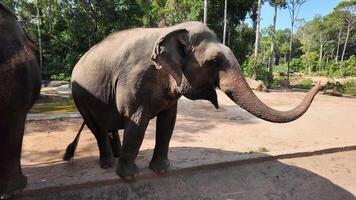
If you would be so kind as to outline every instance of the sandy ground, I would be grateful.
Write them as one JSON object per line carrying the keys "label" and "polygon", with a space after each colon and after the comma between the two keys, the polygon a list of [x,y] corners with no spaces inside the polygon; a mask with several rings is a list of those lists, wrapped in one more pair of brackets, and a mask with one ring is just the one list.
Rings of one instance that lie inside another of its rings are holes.
{"label": "sandy ground", "polygon": [[[265,151],[272,152],[320,146],[323,147],[349,145],[356,144],[356,98],[345,98],[317,95],[312,105],[305,115],[296,121],[285,124],[274,124],[258,119],[235,105],[224,94],[219,93],[220,109],[216,109],[207,101],[192,101],[184,98],[180,99],[178,115],[176,125],[171,143],[171,154],[185,147],[237,152]],[[27,122],[24,140],[22,163],[28,165],[60,160],[67,145],[71,142],[80,126],[82,119],[61,119],[57,120]],[[279,110],[287,110],[298,104],[303,98],[305,94],[301,92],[273,92],[256,94],[267,104]],[[80,140],[76,157],[84,157],[99,156],[95,139],[89,130],[85,128]],[[155,120],[151,120],[150,124],[147,130],[141,150],[149,153],[154,148],[155,133]],[[184,159],[186,152],[171,156],[172,159]],[[149,158],[151,154],[142,155]],[[201,157],[199,152],[197,159]],[[122,137],[122,130],[119,135]]]}
{"label": "sandy ground", "polygon": [[[296,152],[303,149],[320,149],[334,147],[356,145],[356,98],[345,98],[317,95],[311,107],[305,115],[296,121],[286,124],[275,124],[263,121],[255,117],[238,107],[223,94],[219,92],[219,99],[220,109],[216,109],[207,101],[192,101],[184,98],[180,99],[177,121],[171,144],[169,156],[172,162],[172,168],[200,165],[208,163],[221,162],[260,153],[274,155],[284,152]],[[79,117],[75,119],[62,119],[43,121],[31,121],[27,123],[24,140],[22,162],[25,174],[29,177],[29,184],[28,189],[35,189],[47,185],[54,185],[89,181],[95,179],[105,179],[115,175],[114,169],[102,170],[98,164],[98,151],[95,139],[88,129],[85,129],[80,140],[74,162],[67,163],[60,161],[66,147],[73,139],[82,121]],[[266,104],[280,110],[287,110],[297,105],[303,98],[306,93],[298,92],[273,91],[269,93],[256,93]],[[137,159],[137,163],[141,171],[147,171],[148,162],[151,158],[154,145],[154,135],[155,120],[152,120],[147,130],[141,150]],[[356,186],[352,185],[354,193]],[[355,160],[351,165],[355,166]],[[354,168],[352,174],[356,173]]]}

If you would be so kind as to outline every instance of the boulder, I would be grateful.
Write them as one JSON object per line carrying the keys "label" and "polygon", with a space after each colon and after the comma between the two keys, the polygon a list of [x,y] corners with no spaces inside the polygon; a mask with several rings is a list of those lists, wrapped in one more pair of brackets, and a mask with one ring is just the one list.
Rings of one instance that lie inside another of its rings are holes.
{"label": "boulder", "polygon": [[342,95],[343,97],[342,93],[341,93],[338,91],[334,89],[325,89],[323,94],[328,95],[341,97]]}
{"label": "boulder", "polygon": [[280,86],[284,87],[288,87],[289,85],[289,84],[288,80],[280,80],[279,82]]}
{"label": "boulder", "polygon": [[266,86],[263,81],[259,80],[254,80],[250,78],[246,78],[246,80],[251,89],[259,91],[268,91]]}
{"label": "boulder", "polygon": [[59,87],[60,86],[69,84],[69,82],[67,81],[51,81],[45,86],[48,87]]}

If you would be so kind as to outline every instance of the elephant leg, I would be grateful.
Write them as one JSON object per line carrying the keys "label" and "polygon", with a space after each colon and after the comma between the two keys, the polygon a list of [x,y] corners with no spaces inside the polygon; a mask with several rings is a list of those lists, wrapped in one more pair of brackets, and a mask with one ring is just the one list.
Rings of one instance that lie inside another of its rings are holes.
{"label": "elephant leg", "polygon": [[138,169],[135,163],[135,160],[137,156],[144,137],[144,134],[146,130],[149,120],[148,118],[144,118],[140,117],[142,118],[138,120],[125,120],[125,127],[124,132],[123,143],[121,148],[119,161],[116,172],[122,178],[128,180],[132,179],[138,175]]}
{"label": "elephant leg", "polygon": [[4,117],[0,116],[0,199],[2,195],[3,196],[10,195],[17,191],[22,190],[26,186],[27,182],[27,178],[22,173],[20,160],[21,156],[22,143],[24,131],[25,118],[26,114],[24,113],[22,114],[17,114],[12,116],[8,116]]}
{"label": "elephant leg", "polygon": [[114,157],[119,157],[121,146],[120,138],[117,130],[113,131],[112,131],[110,135],[110,141]]}
{"label": "elephant leg", "polygon": [[96,122],[87,117],[85,117],[85,123],[94,135],[97,141],[98,146],[100,154],[100,161],[99,161],[101,168],[106,169],[112,167],[114,163],[114,159],[113,152],[111,148],[108,131],[102,128],[95,123]]}
{"label": "elephant leg", "polygon": [[177,103],[170,108],[170,109],[162,111],[157,115],[156,130],[156,142],[153,156],[149,166],[150,169],[157,173],[162,173],[166,172],[170,165],[170,162],[168,158],[169,143],[172,135],[175,124],[177,111]]}

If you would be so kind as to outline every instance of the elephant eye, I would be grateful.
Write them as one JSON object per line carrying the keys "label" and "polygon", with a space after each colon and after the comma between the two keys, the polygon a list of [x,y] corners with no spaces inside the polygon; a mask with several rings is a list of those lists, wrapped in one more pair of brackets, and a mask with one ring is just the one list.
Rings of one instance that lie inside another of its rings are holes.
{"label": "elephant eye", "polygon": [[214,58],[209,60],[206,62],[209,66],[214,66],[218,65],[218,59],[217,58]]}

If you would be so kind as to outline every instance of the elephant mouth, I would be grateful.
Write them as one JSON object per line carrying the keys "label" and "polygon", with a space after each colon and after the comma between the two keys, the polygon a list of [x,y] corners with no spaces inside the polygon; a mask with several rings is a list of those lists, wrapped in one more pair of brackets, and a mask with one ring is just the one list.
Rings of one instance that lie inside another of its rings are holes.
{"label": "elephant mouth", "polygon": [[213,104],[216,109],[220,108],[219,107],[216,90],[216,87],[208,87],[210,88],[205,88],[197,90],[192,91],[194,92],[183,94],[186,98],[187,98],[191,100],[207,100]]}

